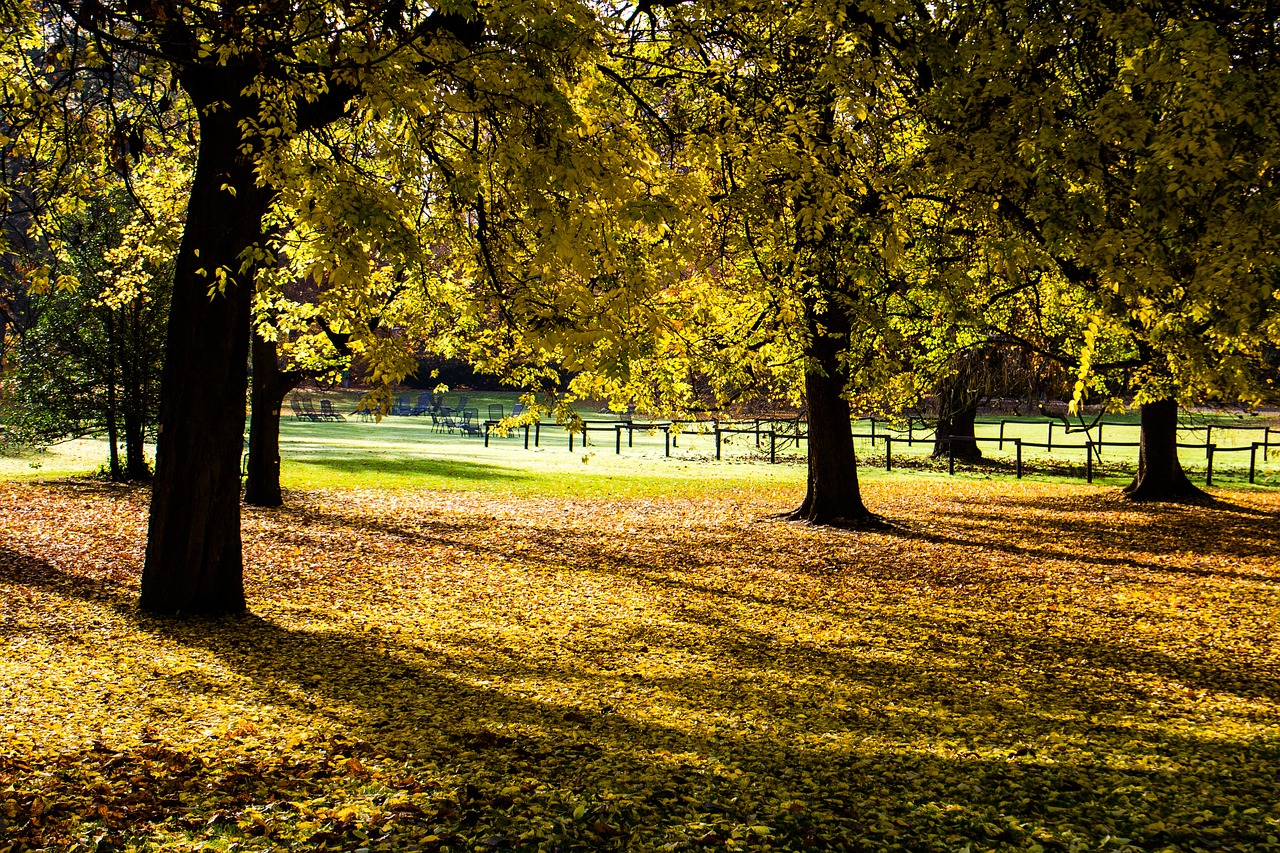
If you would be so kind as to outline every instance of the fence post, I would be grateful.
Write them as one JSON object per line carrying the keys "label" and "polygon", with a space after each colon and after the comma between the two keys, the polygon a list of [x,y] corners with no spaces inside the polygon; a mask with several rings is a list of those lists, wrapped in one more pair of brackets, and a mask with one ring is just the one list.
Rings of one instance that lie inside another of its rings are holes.
{"label": "fence post", "polygon": [[892,436],[885,436],[886,462],[886,467],[885,469],[887,472],[892,470]]}
{"label": "fence post", "polygon": [[954,454],[953,450],[954,444],[951,438],[949,437],[946,439],[948,452],[948,472],[950,475],[954,475]]}
{"label": "fence post", "polygon": [[871,434],[871,446],[873,449],[875,445],[876,435],[876,419],[873,417],[870,418]]}
{"label": "fence post", "polygon": [[665,454],[668,458],[671,454],[671,434],[669,426],[664,432],[665,442]]}
{"label": "fence post", "polygon": [[629,420],[626,426],[628,433],[628,446],[629,448],[633,447],[634,427],[632,423]]}
{"label": "fence post", "polygon": [[1249,484],[1255,484],[1256,464],[1256,454],[1259,444],[1258,442],[1252,442],[1250,449],[1249,478]]}
{"label": "fence post", "polygon": [[1214,455],[1216,445],[1212,443],[1207,443],[1206,448],[1207,461],[1205,485],[1208,487],[1212,486],[1213,465]]}
{"label": "fence post", "polygon": [[714,424],[715,434],[715,457],[717,461],[720,461],[722,457],[721,452],[721,432],[718,419]]}
{"label": "fence post", "polygon": [[1021,438],[1016,438],[1014,439],[1016,451],[1016,475],[1018,479],[1022,479],[1023,475],[1022,444]]}
{"label": "fence post", "polygon": [[1052,442],[1053,430],[1055,423],[1051,420],[1048,424],[1048,435],[1046,449],[1047,453],[1052,451]]}
{"label": "fence post", "polygon": [[571,453],[574,449],[574,432],[570,424],[568,431],[568,448]]}
{"label": "fence post", "polygon": [[770,464],[776,464],[776,431],[771,428],[769,432],[770,444]]}
{"label": "fence post", "polygon": [[490,424],[486,421],[484,428],[484,445],[487,449],[490,445]]}
{"label": "fence post", "polygon": [[524,426],[524,449],[527,450],[529,449],[530,434],[530,427],[527,423]]}
{"label": "fence post", "polygon": [[1086,481],[1091,484],[1093,481],[1093,442],[1090,440],[1086,440]]}
{"label": "fence post", "polygon": [[914,419],[909,416],[908,423],[908,445],[910,448],[913,444],[913,429]]}
{"label": "fence post", "polygon": [[1006,421],[1002,418],[999,424],[999,442],[998,446],[999,450],[1003,450],[1004,438]]}
{"label": "fence post", "polygon": [[621,435],[622,429],[621,424],[615,427],[615,454],[620,456],[621,448]]}
{"label": "fence post", "polygon": [[534,437],[534,446],[539,448],[540,444],[540,421],[535,423],[534,428],[535,432]]}
{"label": "fence post", "polygon": [[761,438],[760,419],[756,417],[755,422],[755,443],[758,451],[759,447],[760,449]]}

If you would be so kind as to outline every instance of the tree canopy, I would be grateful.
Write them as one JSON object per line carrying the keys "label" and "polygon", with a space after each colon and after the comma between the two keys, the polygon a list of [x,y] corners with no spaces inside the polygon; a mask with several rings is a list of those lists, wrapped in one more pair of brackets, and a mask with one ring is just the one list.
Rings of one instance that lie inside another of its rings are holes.
{"label": "tree canopy", "polygon": [[[1277,198],[1276,15],[1263,3],[1226,10],[1194,2],[1114,8],[1088,0],[1038,7],[997,0],[979,5],[805,2],[772,6],[721,0],[616,6],[587,3],[231,3],[27,2],[8,3],[0,57],[7,258],[26,251],[21,279],[39,288],[73,285],[62,223],[124,191],[150,216],[180,222],[160,398],[159,445],[142,605],[163,613],[240,611],[239,472],[250,329],[264,345],[284,341],[300,366],[356,356],[384,389],[410,372],[421,344],[533,387],[560,388],[571,376],[578,390],[673,407],[688,404],[696,370],[723,401],[768,386],[804,399],[810,423],[810,493],[795,517],[818,522],[865,522],[848,423],[852,403],[896,411],[961,375],[978,351],[992,347],[1055,363],[1075,380],[1077,405],[1098,393],[1144,405],[1143,470],[1160,473],[1135,496],[1166,497],[1181,487],[1170,420],[1179,402],[1273,399],[1265,349],[1280,339],[1276,292]],[[141,190],[154,163],[170,170],[168,206]]]}

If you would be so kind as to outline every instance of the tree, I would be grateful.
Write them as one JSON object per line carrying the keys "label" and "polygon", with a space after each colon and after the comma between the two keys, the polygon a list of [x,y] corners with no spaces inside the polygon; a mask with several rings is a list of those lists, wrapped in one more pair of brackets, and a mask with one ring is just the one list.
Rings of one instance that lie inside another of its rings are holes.
{"label": "tree", "polygon": [[[35,320],[22,332],[12,391],[4,406],[10,440],[44,443],[106,430],[108,440],[110,476],[114,479],[145,480],[151,475],[143,444],[154,426],[158,400],[158,378],[176,232],[171,222],[150,222],[121,190],[91,205],[80,220],[62,220],[58,241],[64,246],[60,260],[64,286],[31,296],[30,316]],[[118,449],[122,437],[125,450],[123,467]]]}
{"label": "tree", "polygon": [[992,207],[1039,248],[1041,268],[1052,268],[1097,306],[1080,358],[1076,403],[1082,402],[1103,336],[1114,333],[1127,356],[1104,367],[1125,370],[1142,412],[1143,437],[1139,473],[1127,492],[1138,500],[1177,499],[1201,494],[1184,476],[1176,455],[1177,402],[1224,400],[1258,401],[1271,392],[1261,380],[1262,346],[1275,329],[1275,243],[1280,234],[1280,209],[1273,172],[1278,141],[1275,55],[1264,35],[1274,29],[1274,15],[1262,4],[1247,4],[1231,11],[1192,2],[1117,9],[1082,1],[1064,10],[994,3],[980,8],[948,8],[941,17],[952,21],[958,48],[929,105],[936,151],[959,191],[989,198]]}
{"label": "tree", "polygon": [[[730,326],[747,336],[730,347],[762,353],[771,338],[780,373],[798,366],[809,421],[809,474],[806,498],[791,517],[816,523],[861,524],[873,518],[860,497],[850,422],[850,399],[869,388],[895,385],[891,377],[901,369],[898,334],[889,319],[911,284],[903,258],[912,250],[910,204],[919,191],[912,174],[919,142],[908,78],[894,63],[905,42],[898,26],[919,14],[873,3],[859,6],[820,3],[779,9],[726,2],[679,5],[648,13],[665,35],[654,42],[659,56],[639,56],[631,73],[657,93],[650,101],[664,105],[666,126],[679,136],[679,158],[706,176],[719,257],[712,267],[719,278],[752,288],[762,296],[748,302],[756,316],[725,325],[711,337],[732,337]],[[795,347],[788,358],[775,348],[782,342]]]}
{"label": "tree", "polygon": [[[159,613],[221,613],[243,611],[238,497],[251,305],[256,274],[274,258],[263,217],[286,207],[337,242],[369,246],[396,222],[370,218],[350,205],[316,206],[307,150],[327,150],[327,164],[353,175],[360,168],[350,146],[370,139],[381,146],[364,152],[406,168],[411,186],[424,187],[426,172],[463,187],[472,173],[449,168],[458,114],[485,136],[488,116],[523,116],[519,143],[534,151],[545,144],[567,144],[578,119],[562,91],[594,41],[592,12],[584,7],[534,5],[510,11],[455,4],[433,9],[400,5],[309,2],[207,5],[169,0],[142,9],[122,1],[85,5],[62,2],[24,7],[57,74],[28,81],[47,99],[87,76],[103,82],[127,140],[150,145],[144,119],[168,110],[190,108],[198,125],[197,153],[181,247],[177,256],[162,385],[159,446],[142,587],[142,608]],[[335,270],[349,303],[377,297],[365,289],[367,264]],[[382,197],[383,209],[402,213],[415,202]],[[383,346],[371,335],[364,341],[373,352]],[[394,181],[381,181],[385,195],[394,194]]]}

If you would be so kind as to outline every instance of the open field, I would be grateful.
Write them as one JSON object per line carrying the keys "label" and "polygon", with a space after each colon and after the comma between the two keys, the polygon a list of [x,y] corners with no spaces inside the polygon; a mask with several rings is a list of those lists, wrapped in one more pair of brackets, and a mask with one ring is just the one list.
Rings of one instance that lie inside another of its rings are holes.
{"label": "open field", "polygon": [[[672,486],[694,490],[747,481],[761,484],[802,482],[803,474],[787,469],[804,463],[804,447],[779,435],[776,445],[777,466],[769,466],[768,423],[758,443],[755,434],[724,434],[721,464],[715,464],[715,439],[707,423],[683,425],[668,451],[664,430],[648,430],[639,418],[630,434],[615,435],[616,414],[599,411],[599,404],[579,406],[577,413],[592,424],[587,448],[577,435],[570,453],[566,430],[550,422],[542,424],[540,447],[532,433],[526,450],[523,429],[485,441],[435,430],[429,417],[387,417],[377,423],[350,418],[346,423],[299,421],[285,415],[281,432],[284,485],[300,489],[324,488],[335,483],[362,488],[460,488],[544,494],[659,495]],[[979,423],[980,446],[987,461],[977,465],[956,463],[957,476],[1014,479],[1015,438],[1029,443],[1022,449],[1027,478],[1081,483],[1085,476],[1084,433],[1065,434],[1061,422],[1054,424],[1052,450],[1034,446],[1050,439],[1046,418],[1008,419],[1003,430],[995,423]],[[1248,487],[1249,444],[1267,441],[1270,449],[1258,448],[1254,455],[1256,483],[1263,488],[1280,488],[1280,419],[1273,413],[1253,417],[1224,413],[1193,413],[1185,416],[1181,441],[1204,444],[1207,426],[1220,449],[1214,457],[1215,484]],[[876,425],[877,442],[870,441],[871,421],[863,419],[854,424],[862,477],[876,478],[885,465],[885,433],[892,435],[892,465],[915,474],[946,472],[946,460],[928,460],[932,447],[932,432],[879,421]],[[48,453],[0,458],[0,479],[43,479],[91,473],[105,466],[105,443],[83,439],[51,448]],[[1094,473],[1097,482],[1120,486],[1132,476],[1138,451],[1135,447],[1104,447]],[[1102,431],[1090,433],[1093,439],[1136,444],[1139,435],[1135,415],[1111,416]],[[467,394],[483,421],[492,403],[508,413],[519,396],[511,392]],[[1180,455],[1191,479],[1203,483],[1207,459],[1203,447],[1183,447]],[[354,392],[327,392],[338,411],[352,412],[358,398]],[[455,404],[459,395],[449,394],[446,401]]]}
{"label": "open field", "polygon": [[534,487],[581,478],[536,471],[523,480],[451,473],[452,489],[328,489],[290,492],[286,510],[244,513],[250,618],[174,623],[136,612],[147,493],[84,482],[0,484],[0,850],[888,850],[1280,850],[1280,656],[1275,639],[1280,603],[1280,493],[1218,491],[1215,507],[1132,507],[1101,486],[908,475],[869,478],[866,499],[894,525],[875,534],[822,530],[767,519],[800,499],[798,467],[725,465],[707,494],[674,463],[658,471],[621,473],[648,484],[623,497]]}

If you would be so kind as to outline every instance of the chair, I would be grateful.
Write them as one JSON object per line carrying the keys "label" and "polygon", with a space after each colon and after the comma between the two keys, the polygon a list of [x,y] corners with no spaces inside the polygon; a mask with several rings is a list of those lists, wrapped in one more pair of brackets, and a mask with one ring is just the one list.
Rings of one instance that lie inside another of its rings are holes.
{"label": "chair", "polygon": [[342,421],[346,420],[345,416],[334,409],[330,400],[323,397],[320,401],[320,415],[324,420]]}
{"label": "chair", "polygon": [[410,415],[412,408],[409,402],[410,398],[409,395],[399,395],[396,399],[392,407],[390,414],[399,416]]}
{"label": "chair", "polygon": [[307,419],[307,416],[303,410],[297,395],[294,394],[289,397],[289,403],[292,414],[296,420],[302,420]]}
{"label": "chair", "polygon": [[415,416],[423,415],[432,411],[435,407],[434,403],[432,400],[430,392],[424,392],[418,395],[417,401],[408,414]]}
{"label": "chair", "polygon": [[488,407],[488,419],[491,421],[498,421],[503,419],[504,415],[504,407],[500,404],[490,404]]}
{"label": "chair", "polygon": [[517,402],[513,404],[511,416],[514,418],[519,416],[523,413],[524,409],[524,404],[521,402]]}
{"label": "chair", "polygon": [[478,422],[478,409],[474,408],[464,409],[458,424],[460,431],[469,436],[478,436],[482,435],[482,428]]}
{"label": "chair", "polygon": [[316,411],[310,398],[303,398],[301,402],[304,418],[310,421],[320,421],[324,419],[321,414]]}

